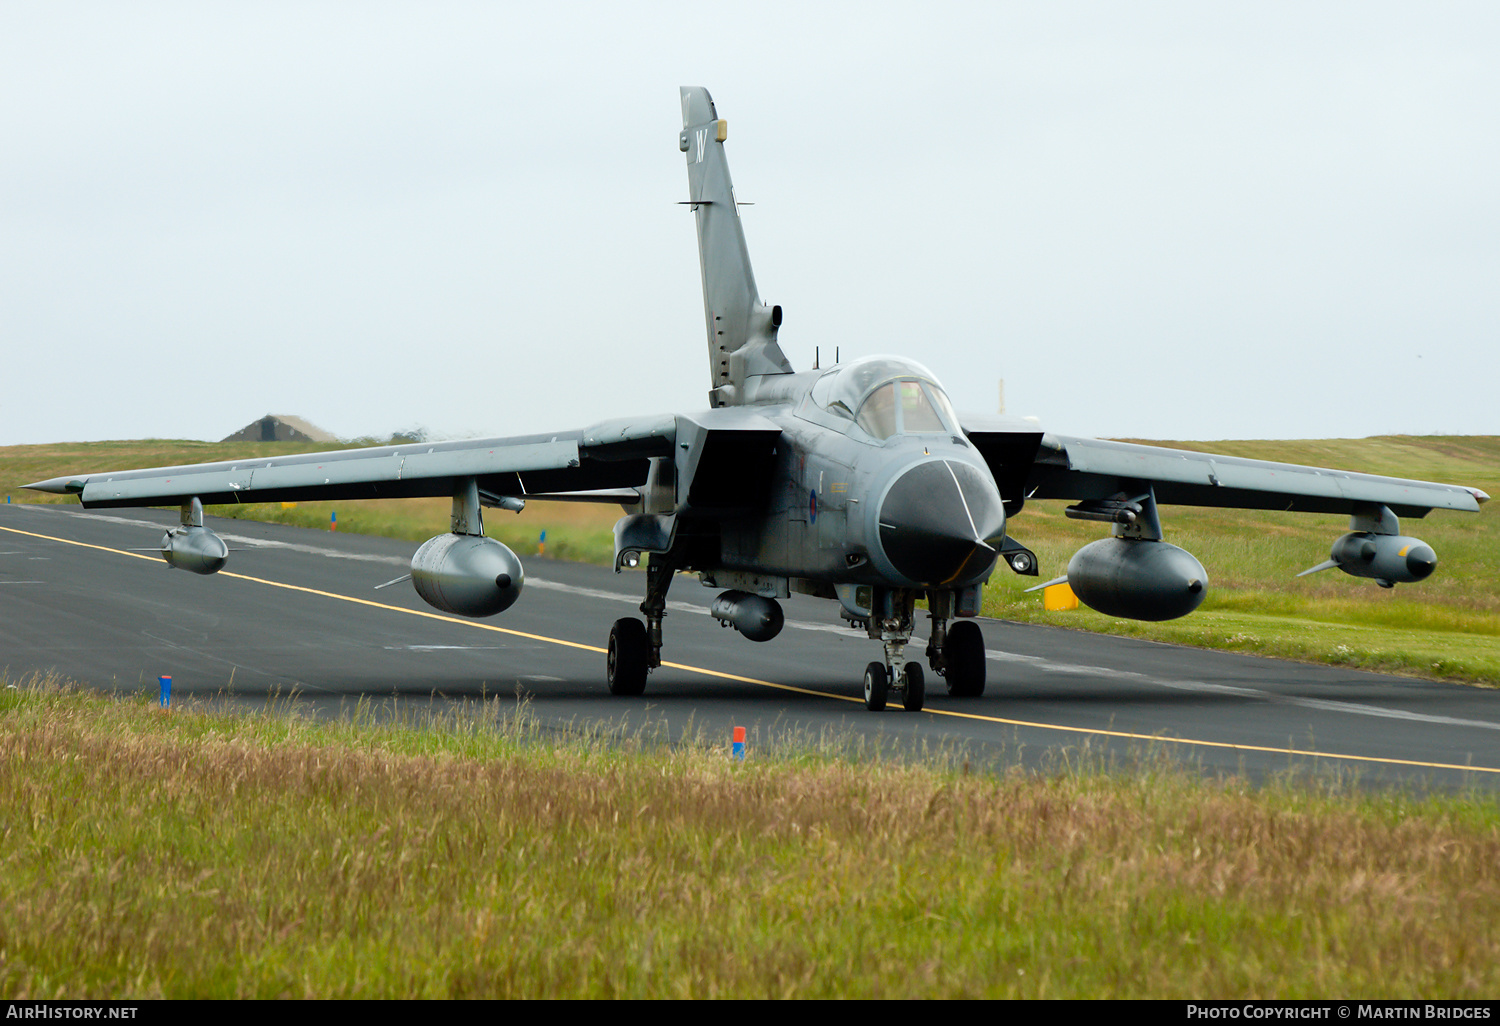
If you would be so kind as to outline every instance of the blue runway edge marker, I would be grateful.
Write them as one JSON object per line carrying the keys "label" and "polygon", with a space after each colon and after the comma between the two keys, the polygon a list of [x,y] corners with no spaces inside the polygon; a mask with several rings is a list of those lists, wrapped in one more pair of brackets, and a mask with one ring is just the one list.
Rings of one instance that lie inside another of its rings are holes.
{"label": "blue runway edge marker", "polygon": [[171,687],[172,677],[163,675],[159,677],[160,691],[160,704],[162,708],[168,708],[170,703]]}
{"label": "blue runway edge marker", "polygon": [[745,743],[746,731],[743,726],[737,726],[733,728],[732,741],[732,753],[735,758],[743,760],[745,756]]}

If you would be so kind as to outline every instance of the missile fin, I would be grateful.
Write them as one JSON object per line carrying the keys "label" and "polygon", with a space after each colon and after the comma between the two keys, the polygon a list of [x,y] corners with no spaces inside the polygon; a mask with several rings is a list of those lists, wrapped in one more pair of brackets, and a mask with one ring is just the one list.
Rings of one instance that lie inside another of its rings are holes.
{"label": "missile fin", "polygon": [[1067,583],[1068,579],[1067,574],[1058,577],[1044,583],[1025,589],[1023,593],[1029,593],[1045,589],[1053,586],[1059,584]]}

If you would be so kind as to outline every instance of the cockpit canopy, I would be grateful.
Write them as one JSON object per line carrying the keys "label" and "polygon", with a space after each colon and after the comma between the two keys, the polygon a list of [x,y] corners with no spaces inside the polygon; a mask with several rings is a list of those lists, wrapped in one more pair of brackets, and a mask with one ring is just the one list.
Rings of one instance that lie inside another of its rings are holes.
{"label": "cockpit canopy", "polygon": [[940,433],[956,435],[959,431],[957,418],[948,399],[929,370],[914,362],[894,357],[873,356],[830,369],[814,383],[810,395],[812,403],[829,413],[852,421],[875,439],[883,440],[897,434]]}

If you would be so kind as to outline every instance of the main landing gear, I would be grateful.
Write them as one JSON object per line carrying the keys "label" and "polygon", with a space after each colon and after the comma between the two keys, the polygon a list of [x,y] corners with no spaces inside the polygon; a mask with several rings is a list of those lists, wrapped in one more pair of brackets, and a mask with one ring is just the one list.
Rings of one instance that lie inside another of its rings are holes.
{"label": "main landing gear", "polygon": [[984,641],[977,623],[967,619],[948,625],[953,609],[954,595],[950,592],[934,592],[929,594],[929,608],[931,631],[925,654],[932,670],[946,680],[949,696],[974,699],[984,694],[986,670]]}
{"label": "main landing gear", "polygon": [[633,618],[622,618],[613,624],[609,639],[607,661],[607,676],[610,693],[622,696],[640,696],[644,691],[648,674],[661,664],[662,624],[666,609],[665,597],[677,565],[653,554],[647,569],[647,594],[639,609],[646,615],[646,622]]}
{"label": "main landing gear", "polygon": [[621,618],[613,624],[608,641],[607,669],[609,690],[613,695],[638,696],[644,692],[649,669],[649,649],[647,628],[641,620],[633,618]]}
{"label": "main landing gear", "polygon": [[[924,707],[926,693],[925,673],[919,662],[906,660],[906,650],[913,633],[916,592],[892,590],[877,591],[870,620],[855,622],[865,627],[871,639],[882,641],[885,659],[867,664],[863,681],[865,705],[871,711],[882,711],[897,694],[905,711],[918,712]],[[607,670],[610,693],[622,696],[639,696],[644,692],[648,674],[661,664],[662,624],[666,608],[665,597],[677,564],[654,556],[647,570],[647,595],[640,608],[647,619],[625,618],[615,621],[609,636]],[[956,697],[979,697],[985,689],[985,644],[977,624],[965,618],[949,626],[955,598],[951,592],[932,592],[927,595],[932,628],[925,654],[932,671],[945,679],[949,695]]]}
{"label": "main landing gear", "polygon": [[955,624],[946,631],[943,642],[936,648],[930,640],[927,652],[929,663],[935,671],[945,678],[949,695],[966,698],[980,697],[984,693],[986,672],[984,643],[978,624],[965,620]]}

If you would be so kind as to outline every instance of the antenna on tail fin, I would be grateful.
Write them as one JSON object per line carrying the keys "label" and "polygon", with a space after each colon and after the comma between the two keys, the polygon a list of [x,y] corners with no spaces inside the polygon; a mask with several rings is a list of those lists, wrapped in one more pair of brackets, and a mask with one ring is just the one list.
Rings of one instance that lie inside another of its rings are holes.
{"label": "antenna on tail fin", "polygon": [[686,154],[690,191],[689,205],[695,213],[703,285],[712,387],[709,395],[712,407],[742,403],[746,377],[793,372],[776,340],[781,320],[781,308],[760,303],[723,147],[728,123],[719,119],[709,92],[701,87],[681,87],[683,130],[679,138],[680,149]]}

